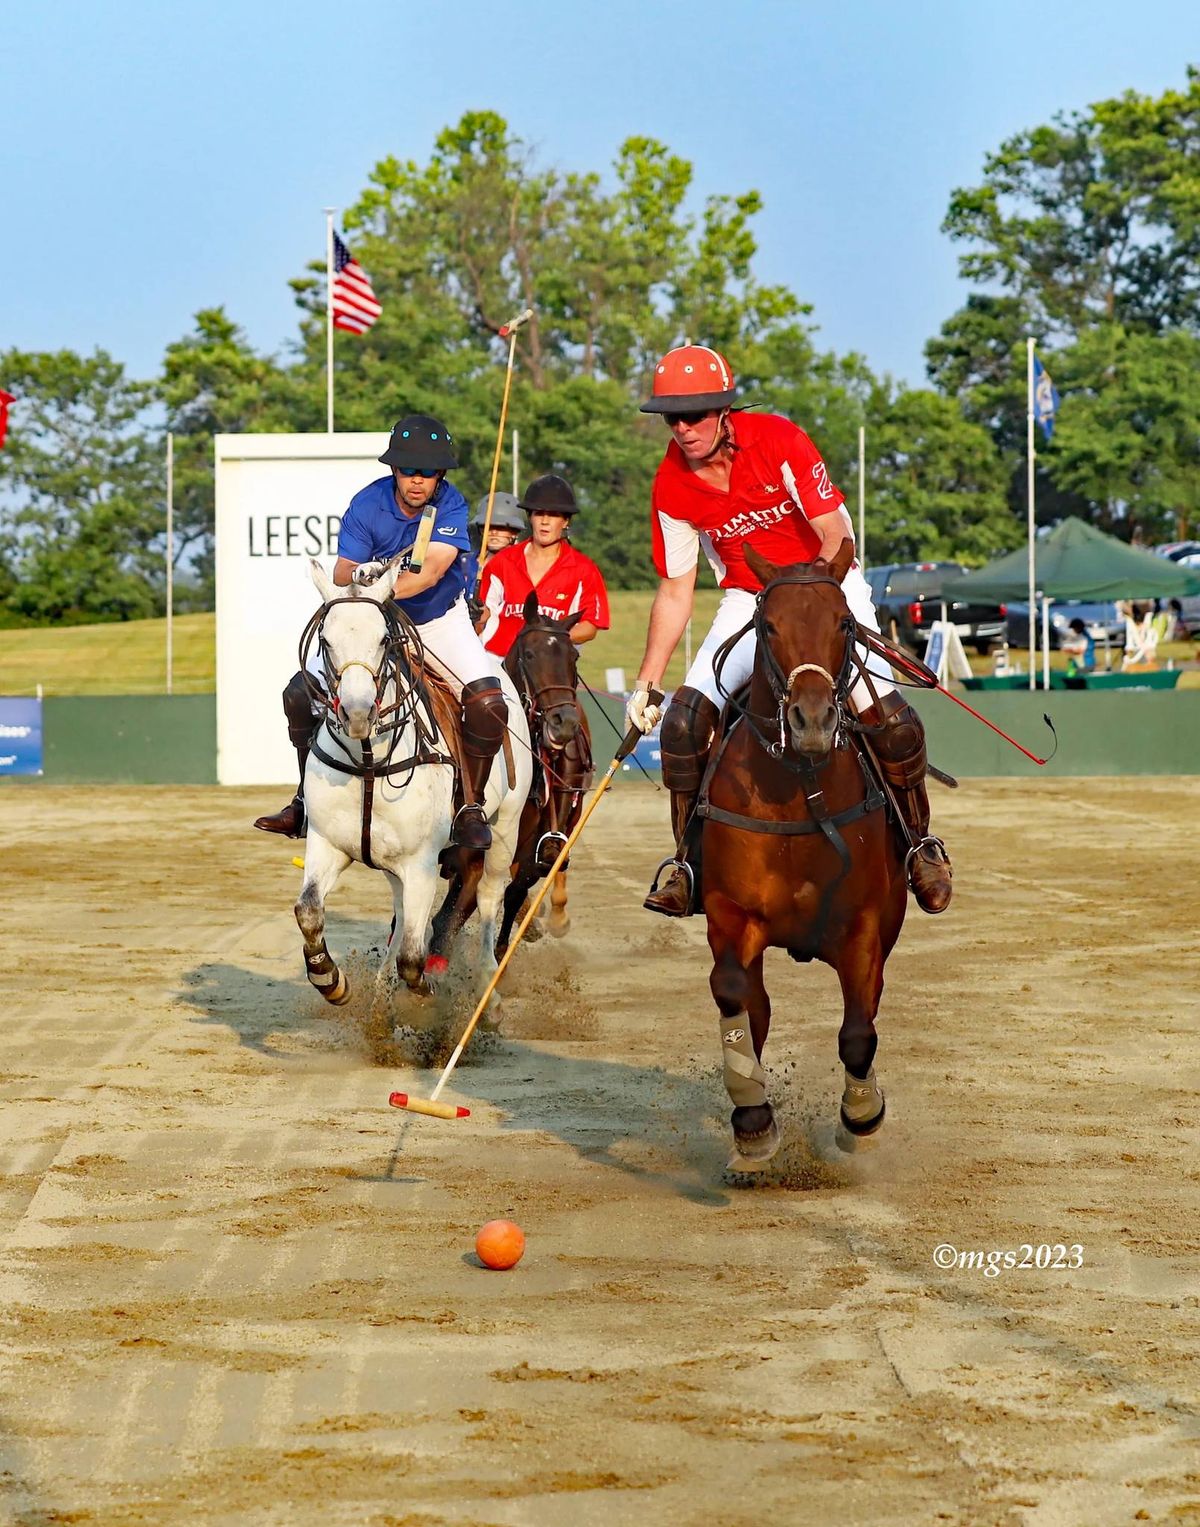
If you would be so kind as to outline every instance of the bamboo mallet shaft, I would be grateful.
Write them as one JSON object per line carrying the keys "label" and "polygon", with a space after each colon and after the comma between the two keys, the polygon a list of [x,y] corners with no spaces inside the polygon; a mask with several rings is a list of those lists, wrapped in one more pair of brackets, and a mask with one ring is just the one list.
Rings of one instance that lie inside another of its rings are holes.
{"label": "bamboo mallet shaft", "polygon": [[487,559],[487,542],[503,445],[507,411],[515,354],[516,331],[533,316],[533,309],[529,308],[501,327],[499,334],[509,338],[509,348],[503,392],[500,419],[492,466],[481,546],[481,566]]}
{"label": "bamboo mallet shaft", "polygon": [[[553,883],[554,878],[625,758],[633,751],[643,734],[637,727],[630,727],[611,763],[576,825],[561,847],[552,867],[546,874],[542,885],[518,927],[431,1094],[429,1103],[435,1103],[458,1062],[476,1026],[511,959]],[[406,1094],[393,1093],[389,1101],[395,1106],[418,1112],[432,1112],[419,1100],[409,1100]],[[658,703],[664,697],[656,691],[651,691],[651,703]],[[395,1101],[403,1096],[404,1102]]]}

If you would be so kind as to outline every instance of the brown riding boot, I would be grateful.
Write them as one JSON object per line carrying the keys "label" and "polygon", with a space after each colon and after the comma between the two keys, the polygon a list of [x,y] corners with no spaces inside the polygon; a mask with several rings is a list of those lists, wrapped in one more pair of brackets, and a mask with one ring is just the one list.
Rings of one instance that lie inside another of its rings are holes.
{"label": "brown riding boot", "polygon": [[894,794],[910,844],[906,859],[907,880],[920,908],[929,913],[940,913],[951,901],[953,870],[942,840],[929,833],[930,811],[925,783],[927,762],[924,728],[918,713],[893,690],[859,716],[860,721],[869,726],[882,725],[882,729],[868,737],[883,778]]}
{"label": "brown riding boot", "polygon": [[[671,792],[672,825],[676,841],[675,856],[659,865],[651,890],[643,902],[644,909],[675,917],[691,916],[698,904],[700,885],[700,824],[691,821],[720,712],[717,706],[698,690],[684,684],[676,693],[663,719],[660,735],[663,780]],[[657,879],[668,866],[673,866],[667,881],[660,886]]]}
{"label": "brown riding boot", "polygon": [[283,691],[283,705],[288,721],[289,737],[296,750],[298,759],[299,785],[294,799],[278,812],[258,817],[253,824],[255,828],[295,839],[303,838],[307,830],[303,795],[305,768],[313,735],[319,722],[313,713],[312,702],[302,675],[297,673]]}
{"label": "brown riding boot", "polygon": [[493,761],[502,744],[507,718],[507,708],[498,679],[484,678],[465,685],[462,695],[463,715],[463,746],[465,761],[463,785],[464,803],[454,818],[449,847],[462,849],[469,853],[486,851],[491,845],[492,837],[483,806],[485,789]]}
{"label": "brown riding boot", "polygon": [[[671,790],[672,827],[676,838],[676,852],[672,859],[664,860],[656,873],[655,882],[642,904],[645,909],[674,917],[690,917],[695,909],[695,896],[699,857],[698,845],[690,849],[683,840],[698,794],[698,789],[691,791]],[[658,885],[658,877],[667,866],[672,866],[670,875],[662,885]]]}

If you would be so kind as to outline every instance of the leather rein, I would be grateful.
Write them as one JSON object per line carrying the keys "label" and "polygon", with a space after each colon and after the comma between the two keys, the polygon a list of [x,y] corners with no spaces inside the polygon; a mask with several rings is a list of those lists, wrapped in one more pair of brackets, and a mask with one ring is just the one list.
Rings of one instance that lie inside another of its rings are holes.
{"label": "leather rein", "polygon": [[[352,604],[361,609],[374,602],[346,595],[327,601],[309,620],[299,640],[300,669],[311,701],[322,712],[326,734],[342,756],[338,758],[320,746],[319,738],[312,739],[311,751],[331,769],[363,780],[361,846],[362,863],[374,868],[370,845],[375,780],[408,772],[400,788],[408,785],[417,767],[428,764],[456,766],[454,760],[435,746],[440,738],[427,690],[420,676],[425,667],[425,654],[417,626],[392,599],[376,605],[385,623],[382,658],[376,668],[356,658],[336,667],[322,629],[330,608],[340,604]],[[356,756],[342,730],[338,692],[342,675],[354,665],[366,668],[375,683],[376,722],[368,737],[358,742],[360,756]],[[411,724],[416,734],[416,749],[409,757],[395,759],[401,736]],[[325,683],[324,689],[309,672],[308,662],[314,640],[317,644]],[[394,685],[397,698],[391,705],[383,705],[384,695]],[[376,761],[375,748],[386,737],[387,745],[383,758]]]}

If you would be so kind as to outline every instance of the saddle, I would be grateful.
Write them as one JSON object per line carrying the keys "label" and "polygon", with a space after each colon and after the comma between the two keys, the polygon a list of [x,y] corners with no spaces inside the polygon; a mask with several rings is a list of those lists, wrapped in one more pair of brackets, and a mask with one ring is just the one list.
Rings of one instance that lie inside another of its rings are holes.
{"label": "saddle", "polygon": [[[427,663],[414,664],[414,671],[428,698],[430,712],[448,753],[454,762],[456,771],[455,800],[456,809],[461,803],[461,784],[465,768],[461,704],[446,680]],[[515,787],[515,766],[510,735],[507,727],[501,740],[509,790]]]}

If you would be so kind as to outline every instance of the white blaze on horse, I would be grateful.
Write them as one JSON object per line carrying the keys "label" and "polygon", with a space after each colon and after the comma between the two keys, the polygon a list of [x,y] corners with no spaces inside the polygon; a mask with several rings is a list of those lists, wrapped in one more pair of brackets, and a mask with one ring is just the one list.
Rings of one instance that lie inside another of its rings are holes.
{"label": "white blaze on horse", "polygon": [[[391,961],[410,990],[426,990],[431,913],[441,883],[438,856],[449,839],[454,808],[454,771],[449,748],[420,679],[419,637],[389,598],[399,558],[372,584],[337,587],[314,559],[311,574],[324,603],[305,640],[319,643],[327,708],[305,771],[304,790],[307,830],[303,883],[294,910],[303,938],[307,979],[328,1002],[341,1006],[350,996],[349,981],[330,956],[325,939],[325,901],[349,863],[358,860],[381,870],[391,885],[396,916],[377,980],[386,985]],[[510,679],[501,677],[515,746],[498,754],[487,785],[483,808],[492,828],[492,845],[485,853],[476,896],[480,919],[477,967],[481,987],[494,971],[497,921],[516,845],[521,814],[531,783],[531,758],[526,720]]]}

